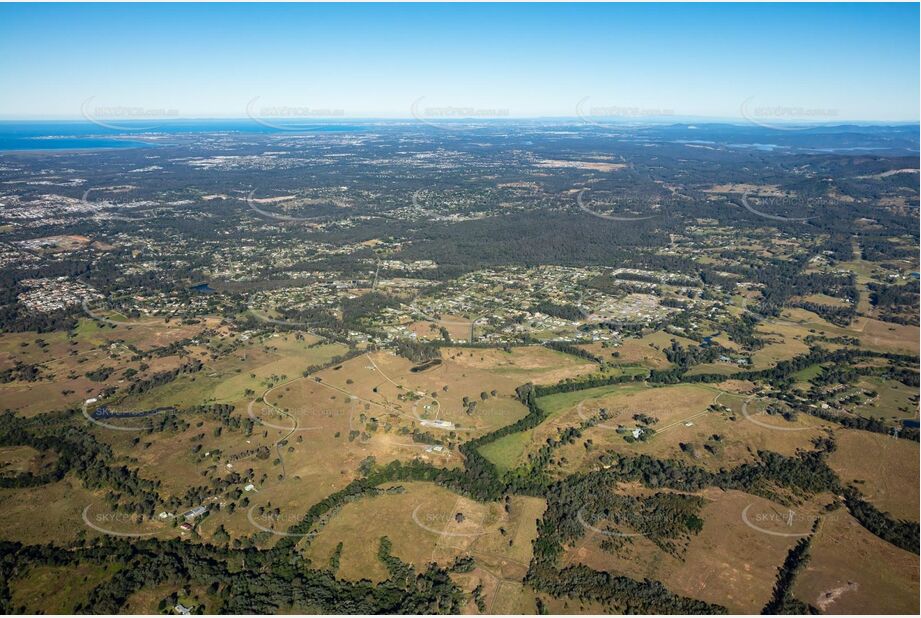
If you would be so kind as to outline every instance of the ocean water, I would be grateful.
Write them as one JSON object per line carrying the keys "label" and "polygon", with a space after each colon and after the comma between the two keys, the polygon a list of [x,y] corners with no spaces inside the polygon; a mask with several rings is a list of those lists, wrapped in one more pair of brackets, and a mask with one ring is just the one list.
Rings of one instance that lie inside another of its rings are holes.
{"label": "ocean water", "polygon": [[88,121],[0,121],[0,151],[93,149],[155,147],[155,143],[144,141],[144,137],[198,133],[232,132],[243,133],[269,133],[349,131],[362,131],[366,126],[358,124],[326,123],[322,122],[279,124],[275,127],[265,126],[249,120],[151,120],[144,121],[121,121],[108,127]]}

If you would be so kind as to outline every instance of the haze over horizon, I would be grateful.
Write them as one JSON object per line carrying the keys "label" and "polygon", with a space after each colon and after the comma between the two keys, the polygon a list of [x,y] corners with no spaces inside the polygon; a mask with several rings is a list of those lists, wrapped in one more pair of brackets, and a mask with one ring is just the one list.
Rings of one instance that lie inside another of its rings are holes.
{"label": "haze over horizon", "polygon": [[0,119],[15,120],[172,117],[185,119],[302,118],[363,119],[544,118],[610,117],[744,121],[753,117],[774,123],[919,122],[918,4],[782,5],[670,5],[666,11],[654,5],[538,5],[525,12],[508,5],[184,5],[113,5],[99,6],[3,5],[0,9],[0,51],[11,61],[0,66]]}

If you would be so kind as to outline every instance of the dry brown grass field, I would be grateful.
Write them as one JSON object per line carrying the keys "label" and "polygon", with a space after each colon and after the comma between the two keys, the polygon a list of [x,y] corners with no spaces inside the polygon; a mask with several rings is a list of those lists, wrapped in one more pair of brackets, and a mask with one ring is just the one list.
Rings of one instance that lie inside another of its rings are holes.
{"label": "dry brown grass field", "polygon": [[191,375],[181,375],[166,386],[157,388],[137,396],[130,396],[120,401],[120,406],[136,409],[145,409],[163,406],[187,407],[210,403],[227,403],[242,407],[253,398],[246,394],[247,388],[259,394],[269,385],[298,377],[310,366],[322,364],[347,351],[346,346],[339,344],[327,344],[315,345],[318,340],[314,338],[297,339],[293,336],[274,335],[261,340],[251,340],[230,355],[225,355],[213,360],[202,354],[198,356],[206,366],[200,371]]}
{"label": "dry brown grass field", "polygon": [[602,358],[608,363],[616,366],[638,364],[654,369],[662,369],[672,366],[661,349],[671,346],[671,338],[676,339],[684,345],[690,341],[680,337],[670,335],[661,331],[638,339],[626,339],[619,344],[606,347],[600,342],[578,346]]}
{"label": "dry brown grass field", "polygon": [[87,505],[102,504],[101,496],[84,488],[82,481],[70,473],[60,481],[30,488],[0,489],[0,519],[4,522],[4,539],[39,544],[54,538],[63,543],[72,542],[85,534],[89,536],[93,532],[85,526],[82,520],[82,512]]}
{"label": "dry brown grass field", "polygon": [[875,377],[867,377],[856,382],[855,386],[865,391],[876,393],[874,397],[860,405],[854,407],[854,412],[862,416],[897,420],[918,418],[918,389],[904,384],[895,380],[886,380]]}
{"label": "dry brown grass field", "polygon": [[507,378],[519,385],[529,381],[538,384],[550,384],[596,371],[597,365],[589,361],[540,346],[513,346],[509,352],[497,349],[444,348],[443,353],[444,357],[461,367],[494,373]]}
{"label": "dry brown grass field", "polygon": [[115,564],[96,565],[87,563],[69,566],[54,567],[50,566],[34,566],[11,581],[12,605],[20,613],[47,614],[75,614],[77,604],[84,602],[93,588],[111,577],[121,569],[123,565]]}
{"label": "dry brown grass field", "polygon": [[[463,463],[452,447],[439,452],[412,439],[412,430],[423,431],[450,444],[460,433],[425,426],[421,420],[449,419],[474,434],[516,420],[527,411],[513,396],[514,388],[529,377],[560,372],[561,361],[570,367],[565,374],[595,365],[539,347],[505,352],[453,349],[442,367],[413,374],[411,362],[384,352],[361,356],[308,377],[299,376],[300,369],[345,351],[341,346],[315,345],[316,340],[281,336],[249,343],[229,356],[214,361],[193,379],[184,377],[137,397],[121,401],[117,409],[136,409],[148,406],[205,402],[234,403],[237,417],[251,414],[256,422],[251,436],[221,426],[215,419],[200,415],[180,416],[190,425],[186,430],[148,433],[91,427],[97,438],[113,446],[117,463],[137,469],[141,477],[160,481],[163,495],[181,496],[185,489],[236,471],[254,479],[255,490],[245,496],[252,508],[280,509],[278,516],[256,516],[257,524],[282,533],[311,506],[356,478],[359,463],[370,456],[383,465],[389,461],[421,458],[439,466],[454,467]],[[225,501],[197,526],[195,534],[207,539],[221,526],[235,539],[261,531],[252,523],[253,513],[239,501],[231,514]],[[169,536],[177,534],[148,521],[123,523],[124,531],[152,531]],[[478,401],[474,415],[466,415],[461,398]],[[126,427],[143,426],[137,419],[112,420],[110,424]],[[261,446],[269,449],[269,458],[261,459],[254,455]],[[269,534],[259,544],[272,545],[281,536]],[[267,403],[255,402],[246,390],[264,395]],[[287,436],[279,461],[276,443]],[[484,401],[478,394],[497,390]],[[528,351],[540,351],[531,359]]]}
{"label": "dry brown grass field", "polygon": [[[596,468],[598,454],[608,451],[634,455],[645,454],[661,458],[674,458],[715,471],[757,460],[757,450],[768,450],[792,456],[800,449],[810,449],[814,439],[822,435],[833,424],[802,414],[793,422],[763,413],[769,400],[753,398],[745,392],[751,388],[744,382],[729,381],[726,392],[710,385],[688,384],[652,388],[635,385],[604,387],[540,398],[539,403],[549,414],[548,419],[534,429],[506,436],[482,448],[481,452],[504,470],[526,465],[529,453],[534,453],[550,438],[555,438],[564,428],[576,426],[598,414],[603,407],[607,411],[608,419],[584,430],[580,439],[557,449],[549,470],[557,476]],[[651,426],[656,432],[649,440],[629,442],[625,438],[629,431],[641,425],[632,417],[636,414],[644,414],[659,420]],[[709,410],[714,403],[729,409]]]}
{"label": "dry brown grass field", "polygon": [[[792,529],[782,518],[787,517],[788,508],[743,492],[710,489],[700,493],[707,501],[700,515],[704,522],[702,531],[691,538],[684,554],[678,557],[668,554],[644,537],[633,537],[620,556],[603,550],[600,545],[604,535],[591,530],[565,552],[566,564],[584,564],[595,569],[623,574],[636,579],[650,578],[658,580],[675,593],[726,606],[730,612],[756,615],[770,598],[777,571],[799,536],[778,536],[764,531],[794,534],[807,533],[818,509],[817,505],[803,506]],[[760,529],[746,525],[742,513]]]}
{"label": "dry brown grass field", "polygon": [[[758,450],[767,450],[791,456],[799,450],[810,450],[814,439],[823,435],[831,424],[802,414],[793,422],[764,414],[765,401],[750,400],[743,415],[742,408],[747,396],[724,393],[705,387],[684,385],[666,388],[677,389],[671,393],[657,394],[659,398],[678,397],[684,402],[674,414],[651,414],[644,399],[642,405],[629,405],[630,399],[623,398],[607,407],[609,411],[626,404],[629,414],[603,423],[583,431],[582,437],[573,444],[560,447],[550,470],[558,476],[596,468],[598,454],[608,451],[631,455],[644,454],[663,459],[676,459],[714,472],[756,461]],[[631,428],[638,426],[631,416],[635,412],[642,412],[661,419],[652,426],[657,432],[646,441],[627,442],[616,429],[619,422]],[[606,405],[597,399],[583,405],[582,415],[587,417]],[[706,411],[711,402],[727,407],[731,411]],[[557,424],[571,426],[579,421],[570,414],[566,423],[561,416]],[[643,393],[637,393],[631,400],[643,399]],[[591,449],[586,449],[585,444],[590,439]],[[695,393],[686,389],[701,389]]]}
{"label": "dry brown grass field", "polygon": [[326,565],[340,540],[343,544],[338,576],[355,580],[366,578],[377,581],[387,578],[387,571],[377,557],[379,539],[385,535],[393,544],[392,554],[422,570],[431,561],[446,567],[460,556],[471,555],[480,570],[493,576],[493,589],[504,582],[522,580],[531,556],[531,542],[536,536],[536,522],[545,507],[541,499],[519,497],[511,498],[507,512],[503,503],[479,503],[429,483],[407,483],[382,487],[401,487],[403,491],[364,498],[343,506],[319,532],[315,538],[306,541],[306,554],[314,563]]}
{"label": "dry brown grass field", "polygon": [[809,347],[803,340],[808,333],[797,327],[783,324],[767,322],[758,326],[756,330],[756,336],[766,341],[766,345],[752,354],[752,368],[756,370],[766,369],[775,365],[780,361],[789,359],[809,352]]}
{"label": "dry brown grass field", "polygon": [[817,333],[832,337],[843,336],[855,337],[860,340],[862,347],[881,352],[893,352],[907,354],[919,354],[919,327],[915,326],[894,324],[859,316],[846,328],[833,325],[812,312],[802,309],[785,309],[782,313],[782,319],[807,330],[812,329]]}
{"label": "dry brown grass field", "polygon": [[854,482],[866,499],[879,509],[889,513],[896,519],[917,520],[919,511],[919,486],[917,481],[921,475],[919,468],[919,443],[888,436],[855,430],[839,429],[835,433],[838,448],[829,457],[828,463],[845,484]]}
{"label": "dry brown grass field", "polygon": [[416,335],[418,339],[431,340],[439,340],[442,338],[441,331],[441,327],[447,330],[452,341],[470,341],[471,327],[472,320],[467,319],[462,316],[448,315],[444,315],[440,319],[429,321],[415,321],[407,324],[407,328]]}
{"label": "dry brown grass field", "polygon": [[[0,385],[0,396],[4,401],[4,406],[24,415],[31,415],[54,409],[65,409],[79,404],[108,386],[123,386],[126,382],[122,375],[127,368],[139,370],[137,378],[147,377],[155,372],[173,369],[182,363],[182,359],[172,356],[145,361],[149,368],[141,371],[140,362],[130,360],[134,353],[129,346],[142,350],[148,350],[193,337],[207,326],[213,326],[210,322],[194,325],[183,325],[176,321],[154,323],[131,327],[126,326],[106,327],[86,318],[81,321],[73,338],[62,332],[47,334],[25,333],[8,333],[0,337],[0,370],[6,369],[18,362],[30,365],[39,365],[42,369],[42,378],[33,382],[15,381]],[[100,381],[91,380],[86,374],[107,366],[114,369],[109,377]]]}
{"label": "dry brown grass field", "polygon": [[810,547],[810,560],[797,578],[792,591],[796,597],[819,608],[824,614],[919,614],[919,571],[918,556],[887,543],[866,530],[842,508],[827,515],[820,526]]}
{"label": "dry brown grass field", "polygon": [[[355,398],[363,406],[368,403],[370,413],[387,416],[441,437],[447,436],[451,431],[432,425],[436,421],[445,421],[452,424],[458,434],[468,437],[491,430],[514,421],[526,414],[526,409],[514,398],[515,388],[523,382],[520,378],[468,364],[474,362],[485,362],[485,356],[479,354],[479,350],[444,353],[445,359],[441,364],[420,372],[412,372],[413,362],[386,352],[376,352],[349,360],[338,369],[326,369],[316,376],[332,395],[338,394]],[[475,411],[469,415],[463,402],[464,397],[477,402]],[[482,392],[487,394],[485,401],[481,396]]]}
{"label": "dry brown grass field", "polygon": [[57,459],[57,455],[53,452],[39,451],[31,447],[22,446],[14,447],[0,447],[0,478],[7,476],[13,477],[25,473],[30,473],[34,475],[39,475],[52,470]]}

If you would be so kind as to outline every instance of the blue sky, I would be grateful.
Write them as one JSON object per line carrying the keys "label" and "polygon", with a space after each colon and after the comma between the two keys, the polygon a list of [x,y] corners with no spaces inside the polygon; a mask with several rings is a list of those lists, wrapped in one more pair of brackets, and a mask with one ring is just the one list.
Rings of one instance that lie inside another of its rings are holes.
{"label": "blue sky", "polygon": [[0,118],[79,118],[88,101],[95,107],[177,110],[182,117],[244,117],[250,113],[295,113],[299,110],[333,110],[346,116],[411,117],[413,104],[425,114],[437,107],[494,110],[513,116],[572,116],[612,109],[624,114],[662,111],[680,116],[740,118],[745,108],[792,118],[798,114],[824,121],[850,120],[917,121],[919,114],[919,8],[917,4],[688,4],[322,5],[206,4],[190,5],[0,5]]}

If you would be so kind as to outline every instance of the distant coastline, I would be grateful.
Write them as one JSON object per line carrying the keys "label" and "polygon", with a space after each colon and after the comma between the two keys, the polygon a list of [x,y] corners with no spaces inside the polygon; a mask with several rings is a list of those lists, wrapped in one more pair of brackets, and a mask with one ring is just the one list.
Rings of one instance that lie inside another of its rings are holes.
{"label": "distant coastline", "polygon": [[[156,138],[161,138],[166,135],[225,132],[242,133],[276,133],[284,130],[268,128],[246,120],[197,120],[183,121],[171,120],[159,122],[123,121],[121,128],[110,128],[86,121],[38,121],[0,120],[0,152],[7,153],[89,151],[154,147],[158,145]],[[360,131],[366,128],[359,125],[327,124],[312,121],[310,125],[298,126],[297,132]]]}
{"label": "distant coastline", "polygon": [[[467,119],[460,118],[445,120],[443,126],[437,127],[412,119],[288,119],[272,125],[264,125],[249,119],[209,119],[127,120],[117,125],[107,126],[84,120],[0,120],[0,154],[59,153],[147,148],[170,144],[174,140],[197,135],[240,134],[290,136],[324,133],[354,133],[403,129],[410,125],[422,132],[443,132],[447,125],[466,126],[479,131],[502,131],[505,127],[516,126],[539,130],[563,129],[573,133],[590,133],[598,129],[578,118],[539,118]],[[846,123],[765,127],[742,121],[687,122],[676,117],[666,122],[645,122],[641,119],[612,119],[605,128],[628,128],[637,133],[624,141],[649,140],[672,141],[692,145],[699,143],[765,151],[778,149],[819,154],[836,153],[898,154],[914,156],[919,152],[916,123]]]}

